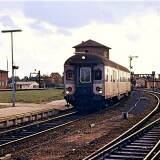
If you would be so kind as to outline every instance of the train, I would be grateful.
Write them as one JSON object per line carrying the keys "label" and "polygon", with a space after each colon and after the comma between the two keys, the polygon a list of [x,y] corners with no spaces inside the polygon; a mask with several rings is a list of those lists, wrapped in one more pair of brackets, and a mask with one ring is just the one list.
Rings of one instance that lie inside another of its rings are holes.
{"label": "train", "polygon": [[[131,92],[131,81],[130,72],[127,68],[112,61],[107,57],[97,51],[97,45],[98,43],[94,44],[92,40],[89,44],[93,45],[86,46],[83,44],[81,49],[84,48],[84,52],[75,52],[75,54],[67,59],[64,64],[64,97],[67,103],[68,104],[74,106],[76,110],[81,111],[79,112],[100,110],[107,106],[112,102],[120,99],[125,96],[128,96]],[[94,47],[96,50],[93,50]],[[102,46],[98,48],[102,48]],[[103,46],[103,48],[107,48]],[[85,50],[87,46],[87,50]]]}

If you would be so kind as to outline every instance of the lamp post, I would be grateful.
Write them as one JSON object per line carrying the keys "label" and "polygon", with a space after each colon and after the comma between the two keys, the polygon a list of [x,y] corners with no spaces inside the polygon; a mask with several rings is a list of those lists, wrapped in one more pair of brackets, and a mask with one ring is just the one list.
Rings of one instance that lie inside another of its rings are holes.
{"label": "lamp post", "polygon": [[14,77],[14,68],[15,70],[13,63],[13,32],[19,32],[23,31],[19,29],[17,30],[4,30],[0,32],[5,33],[11,33],[11,49],[12,63],[12,106],[15,107],[15,90]]}
{"label": "lamp post", "polygon": [[8,70],[8,57],[6,55],[7,65],[7,72]]}

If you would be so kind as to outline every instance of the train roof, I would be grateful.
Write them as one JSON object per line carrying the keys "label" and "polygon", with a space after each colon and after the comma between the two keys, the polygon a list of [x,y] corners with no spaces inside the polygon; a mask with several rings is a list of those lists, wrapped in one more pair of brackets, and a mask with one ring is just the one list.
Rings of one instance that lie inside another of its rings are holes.
{"label": "train roof", "polygon": [[[80,53],[82,54],[78,54],[74,55],[66,60],[64,65],[70,65],[77,64],[88,63],[103,64],[107,66],[108,66],[121,70],[126,72],[130,72],[127,68],[114,62],[110,60],[109,59],[97,54],[91,53]],[[85,59],[82,59],[82,57],[84,57],[85,55]]]}

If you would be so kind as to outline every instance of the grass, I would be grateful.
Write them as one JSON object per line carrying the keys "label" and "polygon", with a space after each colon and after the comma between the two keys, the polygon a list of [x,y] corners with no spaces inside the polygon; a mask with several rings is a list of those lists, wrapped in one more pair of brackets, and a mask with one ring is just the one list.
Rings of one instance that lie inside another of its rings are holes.
{"label": "grass", "polygon": [[[51,102],[49,101],[64,99],[63,92],[63,90],[57,89],[51,89],[49,90],[36,90],[20,91],[16,91],[15,94],[15,100],[16,102],[25,103],[36,103],[38,104],[40,103]],[[11,103],[12,101],[12,91],[2,91],[4,92],[0,92],[0,103]]]}

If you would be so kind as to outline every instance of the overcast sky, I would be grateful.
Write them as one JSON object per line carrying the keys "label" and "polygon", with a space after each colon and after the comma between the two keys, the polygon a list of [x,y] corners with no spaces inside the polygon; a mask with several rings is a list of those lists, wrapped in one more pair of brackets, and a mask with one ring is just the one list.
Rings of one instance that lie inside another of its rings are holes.
{"label": "overcast sky", "polygon": [[[15,74],[21,78],[25,76],[29,76],[30,72],[34,72],[35,69],[41,71],[41,74],[45,74],[50,75],[51,72],[59,72],[62,76],[63,70],[63,65],[66,59],[74,54],[74,50],[72,47],[86,40],[91,39],[111,48],[110,53],[110,59],[128,68],[129,70],[129,56],[137,56],[139,57],[132,60],[133,69],[134,73],[150,73],[155,70],[156,74],[160,73],[160,1],[99,1],[86,1],[14,1],[10,2],[4,1],[0,1],[0,30],[15,29],[21,29],[22,32],[13,33],[14,53],[14,64],[20,67]],[[7,58],[9,63],[9,76],[11,76],[11,37],[10,33],[0,33],[0,69],[7,70]]]}

